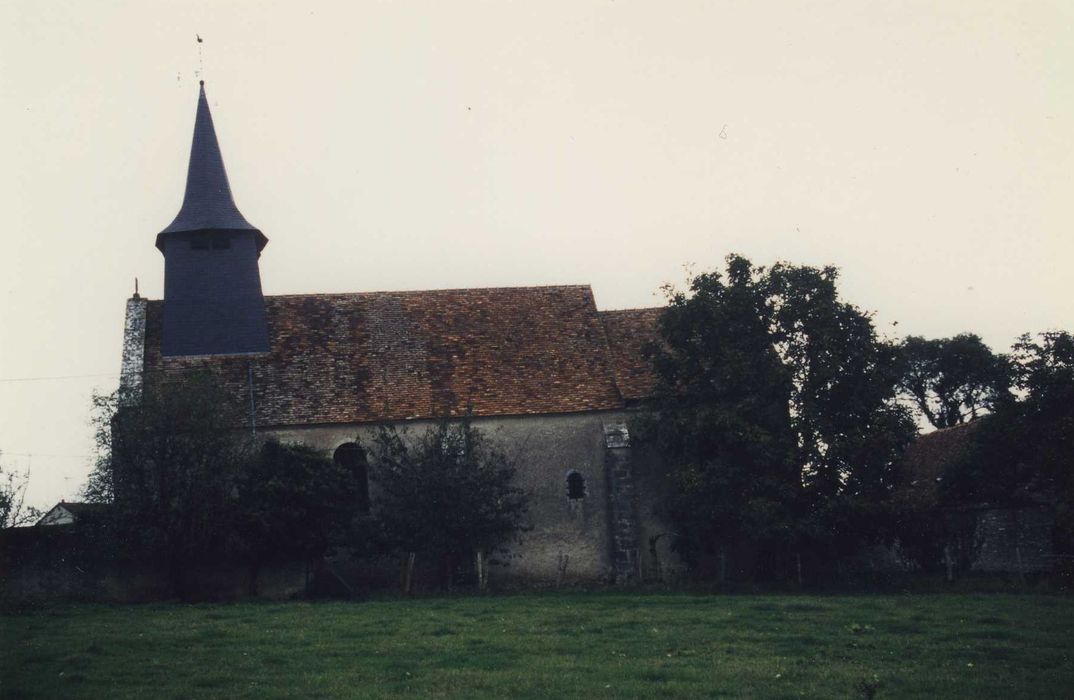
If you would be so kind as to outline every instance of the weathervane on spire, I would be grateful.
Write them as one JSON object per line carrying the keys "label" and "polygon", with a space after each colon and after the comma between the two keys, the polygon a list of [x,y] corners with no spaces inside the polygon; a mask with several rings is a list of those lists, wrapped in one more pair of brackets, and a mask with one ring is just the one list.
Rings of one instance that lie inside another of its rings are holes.
{"label": "weathervane on spire", "polygon": [[200,34],[196,33],[196,39],[198,47],[198,55],[199,67],[196,74],[199,79],[201,84],[204,84],[204,74],[202,50],[203,39],[200,36]]}

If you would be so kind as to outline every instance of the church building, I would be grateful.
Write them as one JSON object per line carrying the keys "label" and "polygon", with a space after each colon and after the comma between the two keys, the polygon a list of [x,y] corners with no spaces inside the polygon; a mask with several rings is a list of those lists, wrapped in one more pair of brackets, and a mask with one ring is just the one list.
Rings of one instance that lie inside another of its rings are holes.
{"label": "church building", "polygon": [[517,461],[520,485],[530,493],[529,525],[507,566],[493,568],[491,578],[520,582],[626,582],[663,575],[675,557],[668,549],[670,526],[658,514],[666,482],[658,463],[631,447],[626,426],[633,410],[650,392],[655,379],[641,348],[655,336],[659,308],[599,311],[588,285],[263,296],[258,264],[269,239],[240,213],[233,199],[203,84],[199,95],[184,199],[177,217],[155,237],[165,266],[164,300],[148,300],[136,294],[127,302],[122,361],[122,386],[137,391],[145,375],[207,369],[223,379],[247,405],[250,429],[320,449],[360,470],[372,469],[353,442],[385,421],[421,430],[439,419],[471,415],[473,423]]}

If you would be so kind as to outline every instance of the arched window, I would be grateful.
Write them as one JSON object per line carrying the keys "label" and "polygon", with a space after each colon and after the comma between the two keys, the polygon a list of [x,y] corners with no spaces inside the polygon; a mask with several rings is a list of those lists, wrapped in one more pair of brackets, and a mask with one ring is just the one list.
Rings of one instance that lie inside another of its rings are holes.
{"label": "arched window", "polygon": [[333,459],[336,464],[350,471],[355,477],[359,507],[362,512],[367,512],[369,505],[368,466],[365,452],[357,443],[351,442],[340,445],[335,451]]}
{"label": "arched window", "polygon": [[585,477],[580,473],[572,470],[567,475],[567,495],[570,500],[576,500],[583,499],[586,495]]}

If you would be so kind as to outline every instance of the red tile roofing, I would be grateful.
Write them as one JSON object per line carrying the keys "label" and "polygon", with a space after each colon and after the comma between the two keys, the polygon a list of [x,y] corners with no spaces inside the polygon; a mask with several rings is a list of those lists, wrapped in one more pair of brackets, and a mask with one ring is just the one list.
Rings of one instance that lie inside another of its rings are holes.
{"label": "red tile roofing", "polygon": [[656,380],[651,362],[644,357],[644,350],[646,345],[658,338],[658,321],[663,308],[642,308],[598,312],[606,331],[616,382],[624,399],[628,401],[642,400],[650,396]]}
{"label": "red tile roofing", "polygon": [[539,287],[274,296],[265,297],[271,348],[269,354],[244,357],[163,358],[160,351],[162,302],[150,301],[147,310],[145,369],[149,376],[201,368],[211,369],[246,397],[252,372],[255,413],[258,426],[367,422],[462,415],[469,410],[476,416],[543,414],[622,408],[626,400],[643,398],[652,382],[638,348],[652,334],[658,309],[598,313],[589,286]]}
{"label": "red tile roofing", "polygon": [[970,446],[973,436],[979,425],[978,420],[922,434],[908,446],[902,458],[901,465],[905,482],[900,489],[900,496],[920,506],[936,505],[939,497],[940,483],[947,468],[959,459],[963,458]]}

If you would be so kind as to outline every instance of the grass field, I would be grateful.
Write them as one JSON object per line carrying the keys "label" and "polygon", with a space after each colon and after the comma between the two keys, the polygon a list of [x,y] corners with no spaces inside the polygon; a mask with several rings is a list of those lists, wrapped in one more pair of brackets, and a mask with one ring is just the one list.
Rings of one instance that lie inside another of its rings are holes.
{"label": "grass field", "polygon": [[79,604],[4,613],[0,657],[0,688],[4,697],[186,698],[191,697],[526,697],[531,698],[858,697],[1074,698],[1074,598],[1037,595],[773,596],[599,593],[374,601],[355,603],[268,603],[114,606]]}

